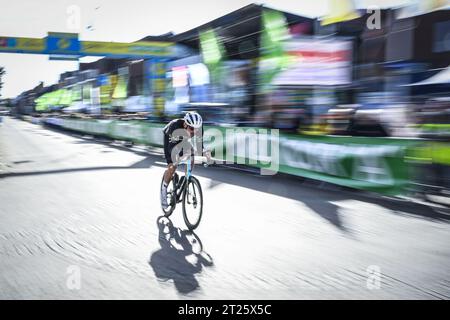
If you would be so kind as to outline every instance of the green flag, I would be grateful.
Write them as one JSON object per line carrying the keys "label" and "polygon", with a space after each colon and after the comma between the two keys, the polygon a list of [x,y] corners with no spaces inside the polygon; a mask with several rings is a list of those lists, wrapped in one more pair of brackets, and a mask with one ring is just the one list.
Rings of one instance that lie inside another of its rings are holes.
{"label": "green flag", "polygon": [[290,39],[290,35],[284,14],[278,11],[272,10],[264,10],[262,14],[261,53],[261,58],[259,64],[259,79],[262,91],[268,91],[273,78],[280,72],[291,64],[292,59],[285,51],[284,45],[286,41]]}
{"label": "green flag", "polygon": [[211,75],[212,81],[217,84],[221,76],[221,64],[225,56],[225,50],[222,44],[217,37],[215,31],[212,29],[208,29],[199,33],[199,37],[202,56],[204,62],[207,66]]}
{"label": "green flag", "polygon": [[118,79],[118,81],[113,93],[112,98],[115,99],[123,99],[127,98],[127,85],[126,81],[123,76],[119,76]]}
{"label": "green flag", "polygon": [[218,40],[214,30],[210,29],[200,32],[199,36],[201,49],[203,60],[207,66],[212,65],[210,66],[216,65],[221,62],[224,56],[224,49],[222,45]]}

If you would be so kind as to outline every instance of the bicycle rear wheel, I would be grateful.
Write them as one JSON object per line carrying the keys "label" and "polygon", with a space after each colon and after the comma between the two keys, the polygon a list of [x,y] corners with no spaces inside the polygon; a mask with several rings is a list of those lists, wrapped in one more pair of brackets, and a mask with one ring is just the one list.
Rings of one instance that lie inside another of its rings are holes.
{"label": "bicycle rear wheel", "polygon": [[194,177],[190,177],[189,181],[183,194],[183,216],[186,224],[189,229],[193,230],[198,227],[201,220],[202,215],[203,203],[203,199],[201,186],[198,180]]}
{"label": "bicycle rear wheel", "polygon": [[[168,217],[172,214],[175,208],[176,204],[176,191],[175,184],[176,186],[176,181],[178,181],[178,177],[176,173],[175,173],[173,177],[169,183],[167,187],[167,202],[169,205],[166,209],[162,207],[162,210],[165,216]],[[160,188],[162,188],[163,187],[164,177],[162,179]]]}

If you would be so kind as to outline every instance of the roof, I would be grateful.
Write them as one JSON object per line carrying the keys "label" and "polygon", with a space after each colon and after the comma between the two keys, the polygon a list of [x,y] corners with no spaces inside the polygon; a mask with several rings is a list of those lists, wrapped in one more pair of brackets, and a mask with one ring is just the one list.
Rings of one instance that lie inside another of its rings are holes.
{"label": "roof", "polygon": [[450,84],[450,66],[448,66],[448,67],[434,75],[424,80],[414,83],[406,85],[404,86],[412,86],[429,85],[446,84]]}
{"label": "roof", "polygon": [[[193,49],[199,50],[199,32],[211,28],[215,29],[216,33],[223,43],[230,59],[249,58],[257,55],[259,44],[259,38],[261,30],[261,14],[264,9],[275,10],[283,13],[289,26],[308,22],[311,26],[308,34],[312,34],[314,19],[274,9],[263,5],[255,4],[250,4],[192,29],[178,34],[168,34],[161,36],[161,40],[174,42],[183,44]],[[139,41],[154,41],[155,37],[145,37]]]}
{"label": "roof", "polygon": [[168,32],[168,33],[156,36],[147,36],[137,41],[139,41],[164,42],[169,42],[173,41],[171,39],[172,36],[173,38],[174,34],[173,32]]}

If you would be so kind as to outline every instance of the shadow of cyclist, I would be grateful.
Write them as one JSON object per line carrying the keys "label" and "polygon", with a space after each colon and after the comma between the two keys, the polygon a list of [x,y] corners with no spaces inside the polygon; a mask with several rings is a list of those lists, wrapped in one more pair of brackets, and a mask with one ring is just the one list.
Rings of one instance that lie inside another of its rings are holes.
{"label": "shadow of cyclist", "polygon": [[213,265],[213,261],[209,254],[203,251],[203,246],[200,239],[194,232],[174,227],[172,222],[168,217],[160,216],[157,220],[159,232],[159,241],[161,249],[152,253],[150,259],[149,263],[158,279],[164,281],[173,280],[177,291],[183,294],[187,294],[199,288],[199,284],[194,274],[200,273],[204,266],[209,267]]}

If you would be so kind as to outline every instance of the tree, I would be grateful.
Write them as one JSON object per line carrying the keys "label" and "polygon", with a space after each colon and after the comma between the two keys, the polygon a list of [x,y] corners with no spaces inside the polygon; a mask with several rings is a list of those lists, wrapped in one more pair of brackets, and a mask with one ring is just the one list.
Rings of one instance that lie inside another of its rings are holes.
{"label": "tree", "polygon": [[1,91],[3,84],[2,80],[1,82],[3,76],[6,72],[4,68],[5,67],[0,67],[0,97],[1,95]]}

